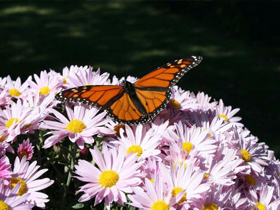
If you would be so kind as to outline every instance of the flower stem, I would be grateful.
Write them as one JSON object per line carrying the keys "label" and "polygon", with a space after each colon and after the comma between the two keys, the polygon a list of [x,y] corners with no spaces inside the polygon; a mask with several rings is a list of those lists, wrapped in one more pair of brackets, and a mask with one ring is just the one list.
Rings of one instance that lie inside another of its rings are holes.
{"label": "flower stem", "polygon": [[[77,149],[77,146],[74,142],[72,149],[71,161],[70,166],[70,170],[68,170],[68,175],[67,180],[65,185],[65,189],[64,191],[62,200],[61,205],[61,209],[64,209],[65,202],[68,191],[71,181],[73,171],[75,162]],[[71,152],[71,149],[70,150]]]}
{"label": "flower stem", "polygon": [[41,165],[41,153],[40,138],[40,134],[38,130],[36,130],[35,133],[35,139],[38,152],[38,159],[37,160],[39,165]]}

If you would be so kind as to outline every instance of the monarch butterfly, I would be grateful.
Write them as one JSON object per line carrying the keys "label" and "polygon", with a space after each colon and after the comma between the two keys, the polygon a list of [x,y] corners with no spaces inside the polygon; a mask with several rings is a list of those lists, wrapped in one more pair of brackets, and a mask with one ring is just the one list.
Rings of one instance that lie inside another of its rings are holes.
{"label": "monarch butterfly", "polygon": [[64,102],[67,101],[81,102],[88,105],[93,105],[108,111],[108,115],[112,117],[116,122],[127,124],[149,123],[161,110],[165,108],[171,97],[171,87],[174,86],[183,75],[192,68],[196,67],[202,60],[202,56],[191,56],[168,63],[149,73],[135,82],[134,84],[128,81],[123,81],[121,85],[89,85],[72,88],[62,91],[56,95],[56,99]]}

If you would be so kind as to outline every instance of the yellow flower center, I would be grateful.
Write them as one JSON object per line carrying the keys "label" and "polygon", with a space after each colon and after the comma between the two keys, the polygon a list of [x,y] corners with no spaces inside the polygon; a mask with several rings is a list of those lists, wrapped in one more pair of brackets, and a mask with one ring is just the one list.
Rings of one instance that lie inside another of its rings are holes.
{"label": "yellow flower center", "polygon": [[81,133],[86,127],[86,126],[82,121],[78,120],[71,120],[68,124],[66,128],[66,130],[70,131],[76,134],[77,133]]}
{"label": "yellow flower center", "polygon": [[40,94],[40,97],[43,93],[43,95],[47,95],[49,93],[50,89],[49,87],[42,87],[40,90],[39,96]]}
{"label": "yellow flower center", "polygon": [[18,90],[14,88],[15,89],[10,89],[9,92],[11,95],[12,96],[16,96],[16,97],[21,95],[21,92]]}
{"label": "yellow flower center", "polygon": [[26,158],[28,158],[28,154],[27,151],[22,151],[20,155],[20,159],[21,158],[24,156],[26,156]]}
{"label": "yellow flower center", "polygon": [[[182,189],[184,188],[179,187],[175,187],[174,189],[173,187],[172,193],[172,197],[174,197],[179,193],[184,190]],[[182,203],[182,202],[186,201],[186,195],[187,195],[185,192],[183,196],[178,203]]]}
{"label": "yellow flower center", "polygon": [[5,140],[6,136],[6,135],[3,134],[0,138],[0,142],[3,142]]}
{"label": "yellow flower center", "polygon": [[184,142],[182,146],[182,149],[188,153],[189,154],[193,146],[193,144],[189,142]]}
{"label": "yellow flower center", "polygon": [[10,210],[9,206],[4,202],[5,201],[0,200],[0,210]]}
{"label": "yellow flower center", "polygon": [[28,129],[33,126],[31,123],[26,125],[25,124],[24,129]]}
{"label": "yellow flower center", "polygon": [[206,179],[210,177],[210,174],[206,173],[205,174],[204,179]]}
{"label": "yellow flower center", "polygon": [[254,178],[252,177],[254,176],[249,175],[245,175],[244,177],[246,182],[251,185],[256,185],[256,182]]}
{"label": "yellow flower center", "polygon": [[136,152],[138,157],[142,155],[143,151],[141,147],[142,146],[137,145],[134,145],[130,146],[127,150],[127,154],[131,153],[132,151],[135,155]]}
{"label": "yellow flower center", "polygon": [[157,202],[153,203],[151,210],[169,210],[170,208],[168,204],[164,201],[155,201]]}
{"label": "yellow flower center", "polygon": [[181,108],[181,106],[179,102],[173,99],[172,98],[169,102],[169,103],[172,107],[173,109],[177,110]]}
{"label": "yellow flower center", "polygon": [[219,114],[219,117],[224,118],[225,121],[228,122],[229,122],[228,118],[226,118],[228,117],[222,114]]}
{"label": "yellow flower center", "polygon": [[69,78],[67,76],[63,78],[63,83],[66,84],[67,84],[67,83],[66,79]]}
{"label": "yellow flower center", "polygon": [[26,185],[25,181],[20,178],[15,177],[13,178],[12,178],[9,180],[11,184],[11,189],[13,189],[16,184],[20,182],[21,183],[19,191],[17,195],[20,196],[24,194],[28,191],[27,185]]}
{"label": "yellow flower center", "polygon": [[207,203],[206,205],[205,203],[204,210],[218,210],[218,206],[216,204],[212,203]]}
{"label": "yellow flower center", "polygon": [[246,150],[245,151],[244,149],[240,151],[241,155],[242,155],[242,159],[246,162],[250,162],[251,161],[251,157],[250,153]]}
{"label": "yellow flower center", "polygon": [[153,183],[154,183],[154,180],[151,178],[148,179]]}
{"label": "yellow flower center", "polygon": [[19,121],[18,118],[12,118],[8,120],[5,125],[6,125],[7,129],[8,128],[15,122],[16,123]]}
{"label": "yellow flower center", "polygon": [[112,170],[105,170],[107,171],[103,171],[99,177],[99,181],[98,179],[99,184],[100,184],[104,187],[109,187],[109,188],[113,186],[118,182],[119,178],[119,177],[118,173]]}
{"label": "yellow flower center", "polygon": [[258,209],[259,210],[265,210],[265,205],[261,203],[256,203],[254,210],[256,210],[256,206]]}

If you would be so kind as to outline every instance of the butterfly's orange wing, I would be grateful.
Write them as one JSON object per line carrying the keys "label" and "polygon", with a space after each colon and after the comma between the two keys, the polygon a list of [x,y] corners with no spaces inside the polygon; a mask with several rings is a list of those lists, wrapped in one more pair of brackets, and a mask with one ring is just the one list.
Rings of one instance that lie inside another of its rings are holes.
{"label": "butterfly's orange wing", "polygon": [[202,56],[194,56],[176,60],[160,67],[146,75],[134,83],[136,90],[137,97],[138,97],[145,108],[148,115],[146,120],[149,121],[163,109],[169,101],[171,96],[171,87],[176,84],[181,77],[188,71],[192,68],[198,65],[202,60]]}
{"label": "butterfly's orange wing", "polygon": [[56,98],[62,101],[77,102],[81,102],[88,105],[93,105],[99,107],[104,110],[106,109],[109,115],[119,122],[124,123],[128,123],[130,124],[138,122],[143,116],[132,101],[130,97],[124,90],[123,86],[105,85],[100,85],[94,86],[88,85],[90,86],[82,86],[65,90],[59,93]]}
{"label": "butterfly's orange wing", "polygon": [[192,56],[186,58],[180,59],[166,64],[160,67],[141,78],[134,83],[135,87],[140,89],[155,88],[168,88],[176,84],[181,77],[188,71],[196,66],[202,61],[202,57],[200,56]]}
{"label": "butterfly's orange wing", "polygon": [[90,105],[94,105],[103,108],[101,109],[106,109],[117,100],[123,96],[124,90],[122,86],[108,85],[99,85],[95,86],[90,85],[86,86],[82,86],[68,89],[61,92],[55,97],[61,101],[80,102]]}
{"label": "butterfly's orange wing", "polygon": [[121,98],[120,98],[113,103],[109,108],[108,111],[109,111],[109,115],[115,119],[117,121],[121,123],[132,124],[139,122],[143,117],[143,116],[137,108],[133,102],[130,97],[127,93],[124,93]]}

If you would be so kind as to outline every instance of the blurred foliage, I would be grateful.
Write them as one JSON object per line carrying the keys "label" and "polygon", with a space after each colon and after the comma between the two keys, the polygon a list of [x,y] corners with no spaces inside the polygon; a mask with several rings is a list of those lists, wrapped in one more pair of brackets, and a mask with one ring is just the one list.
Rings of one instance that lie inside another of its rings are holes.
{"label": "blurred foliage", "polygon": [[65,66],[76,65],[91,65],[96,69],[100,66],[102,73],[106,71],[118,76],[132,75],[139,77],[159,66],[174,59],[192,55],[202,55],[205,59],[200,65],[182,78],[179,84],[183,89],[190,90],[194,92],[203,91],[217,100],[223,99],[225,104],[242,109],[237,115],[243,118],[242,123],[255,135],[259,137],[260,141],[264,141],[280,156],[279,135],[277,128],[280,119],[279,104],[279,82],[280,62],[278,57],[279,53],[280,35],[277,25],[279,18],[279,2],[246,2],[242,1],[216,2],[184,1],[148,2],[139,1],[135,2],[119,1],[93,2],[76,2],[68,3],[62,2],[32,2],[1,3],[0,14],[0,43],[1,78],[10,74],[14,80],[19,76],[24,80],[30,75],[37,74],[42,70],[53,69],[60,72]]}

